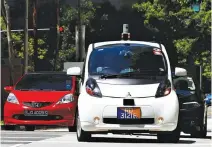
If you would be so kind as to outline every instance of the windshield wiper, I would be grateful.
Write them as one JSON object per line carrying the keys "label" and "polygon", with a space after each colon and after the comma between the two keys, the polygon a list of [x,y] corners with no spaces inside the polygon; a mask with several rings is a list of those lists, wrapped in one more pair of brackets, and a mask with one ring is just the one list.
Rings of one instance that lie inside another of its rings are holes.
{"label": "windshield wiper", "polygon": [[54,89],[40,89],[38,90],[47,91],[57,91]]}
{"label": "windshield wiper", "polygon": [[124,77],[128,77],[132,76],[132,73],[134,72],[126,72],[128,73],[114,74],[104,74],[100,76],[100,79],[107,78],[115,78]]}
{"label": "windshield wiper", "polygon": [[139,78],[148,79],[153,79],[157,77],[155,76],[160,76],[162,75],[155,74],[153,75],[147,72],[148,73],[143,73],[143,71],[131,71],[133,72],[129,72],[118,74],[104,74],[100,76],[100,79],[106,78],[104,79],[109,78],[113,78],[128,77],[135,77],[135,76]]}
{"label": "windshield wiper", "polygon": [[40,89],[17,89],[15,90],[26,91],[36,91]]}

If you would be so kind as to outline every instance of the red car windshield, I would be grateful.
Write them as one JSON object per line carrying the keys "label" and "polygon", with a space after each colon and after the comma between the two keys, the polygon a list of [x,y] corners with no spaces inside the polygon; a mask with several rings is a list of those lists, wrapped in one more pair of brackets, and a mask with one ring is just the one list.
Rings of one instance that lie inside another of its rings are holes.
{"label": "red car windshield", "polygon": [[32,90],[38,90],[55,91],[67,91],[71,90],[72,86],[72,77],[68,75],[64,74],[26,74],[17,84],[16,83],[15,90],[21,90],[25,91]]}

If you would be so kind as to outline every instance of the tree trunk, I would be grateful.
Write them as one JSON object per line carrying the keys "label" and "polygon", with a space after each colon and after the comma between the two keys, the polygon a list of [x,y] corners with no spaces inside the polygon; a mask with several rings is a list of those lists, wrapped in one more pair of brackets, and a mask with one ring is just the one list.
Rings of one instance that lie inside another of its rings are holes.
{"label": "tree trunk", "polygon": [[34,57],[33,55],[34,59],[34,71],[37,71],[38,69],[38,64],[37,66],[38,60],[38,44],[37,29],[37,0],[33,0],[33,22],[34,36]]}
{"label": "tree trunk", "polygon": [[13,85],[15,81],[14,80],[14,70],[13,63],[14,55],[13,50],[12,37],[11,30],[10,25],[11,27],[10,16],[10,11],[9,7],[8,2],[7,0],[4,0],[4,4],[6,15],[6,19],[7,31],[8,47],[9,61],[10,75],[10,79],[11,77],[10,84]]}

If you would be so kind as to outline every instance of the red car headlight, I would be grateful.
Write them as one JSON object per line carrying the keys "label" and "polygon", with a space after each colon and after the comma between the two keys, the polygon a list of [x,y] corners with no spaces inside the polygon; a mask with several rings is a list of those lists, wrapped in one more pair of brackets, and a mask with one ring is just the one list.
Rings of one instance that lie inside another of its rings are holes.
{"label": "red car headlight", "polygon": [[14,94],[12,93],[10,93],[7,98],[7,102],[9,102],[15,104],[19,104],[18,100]]}
{"label": "red car headlight", "polygon": [[59,104],[63,104],[70,103],[74,101],[74,98],[72,94],[68,94],[64,96],[56,103]]}

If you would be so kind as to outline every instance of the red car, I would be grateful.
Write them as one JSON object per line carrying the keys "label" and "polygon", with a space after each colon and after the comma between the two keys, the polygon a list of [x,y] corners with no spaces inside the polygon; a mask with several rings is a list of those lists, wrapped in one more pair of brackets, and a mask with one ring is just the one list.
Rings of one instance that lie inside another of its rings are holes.
{"label": "red car", "polygon": [[6,129],[14,129],[15,126],[25,126],[26,131],[34,131],[36,126],[40,125],[42,126],[51,125],[62,126],[66,126],[69,128],[69,132],[75,130],[75,114],[77,105],[78,97],[78,93],[77,80],[75,76],[70,76],[65,73],[67,72],[41,72],[37,73],[28,73],[23,76],[14,86],[7,86],[4,88],[9,94],[6,101],[4,108],[4,121]]}

